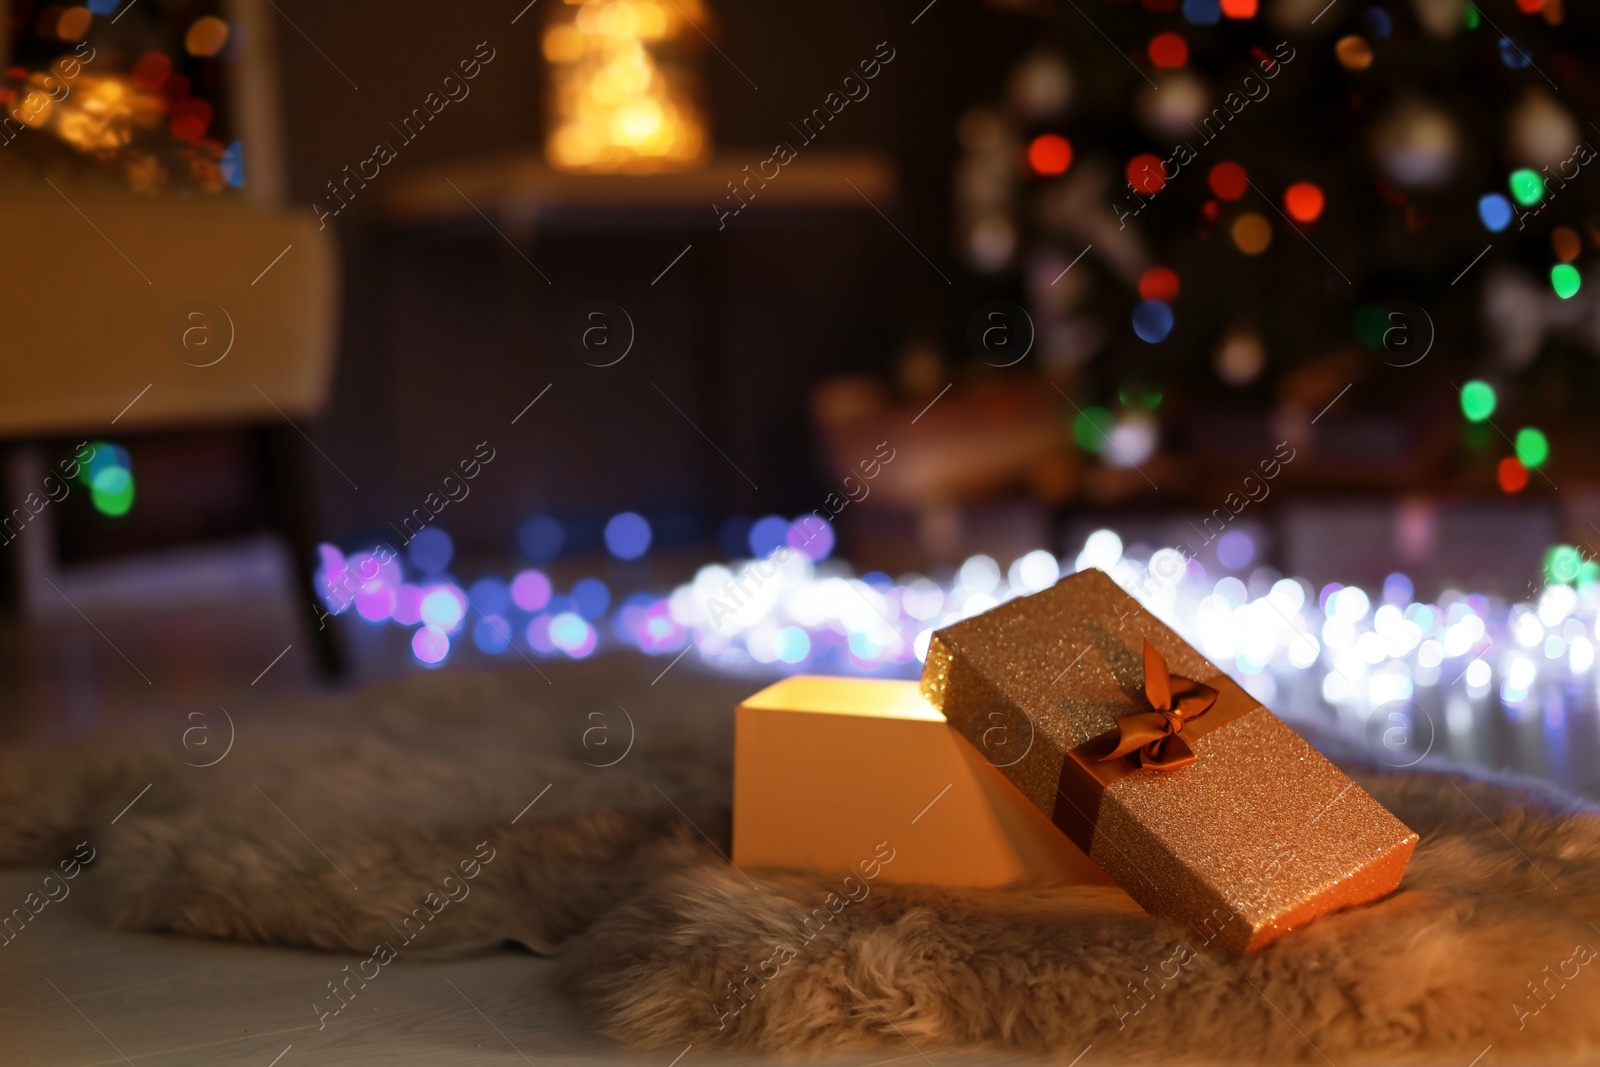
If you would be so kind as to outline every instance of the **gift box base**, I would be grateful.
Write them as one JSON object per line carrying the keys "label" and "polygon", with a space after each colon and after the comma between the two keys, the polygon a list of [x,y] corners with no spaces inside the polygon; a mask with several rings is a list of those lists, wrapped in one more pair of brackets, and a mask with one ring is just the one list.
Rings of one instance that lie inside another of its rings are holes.
{"label": "gift box base", "polygon": [[916,682],[798,676],[777,683],[744,701],[736,712],[735,743],[733,862],[738,865],[856,872],[868,861],[881,881],[992,888],[1031,880],[1110,886],[1111,880],[921,697]]}

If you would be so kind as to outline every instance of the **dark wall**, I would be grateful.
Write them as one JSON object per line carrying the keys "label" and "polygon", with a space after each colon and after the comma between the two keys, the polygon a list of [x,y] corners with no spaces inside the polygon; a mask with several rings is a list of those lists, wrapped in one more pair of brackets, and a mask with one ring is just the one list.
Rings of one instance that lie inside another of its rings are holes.
{"label": "dark wall", "polygon": [[[725,152],[748,146],[757,160],[884,40],[896,53],[865,100],[848,108],[817,142],[819,151],[870,148],[886,153],[900,173],[900,196],[880,207],[957,285],[949,286],[875,211],[865,209],[802,216],[752,209],[719,233],[709,204],[702,219],[560,219],[531,233],[511,231],[521,253],[481,222],[396,230],[376,212],[378,182],[331,223],[345,255],[346,300],[335,402],[312,434],[362,488],[358,492],[314,457],[332,534],[381,536],[484,440],[497,454],[468,497],[439,519],[460,541],[488,549],[508,547],[517,523],[535,510],[594,517],[631,507],[668,520],[679,535],[708,534],[723,514],[809,511],[824,493],[806,415],[808,389],[823,376],[849,371],[886,371],[909,330],[940,332],[972,293],[951,246],[949,196],[956,119],[966,108],[993,97],[1032,28],[1027,19],[942,0],[911,24],[926,1],[869,7],[833,2],[794,7],[716,0],[717,45],[701,57],[716,144]],[[382,173],[384,183],[416,168],[540,146],[544,87],[537,46],[547,0],[510,25],[525,0],[465,5],[284,0],[280,6],[306,36],[280,22],[292,191],[301,202],[327,195],[323,184],[394,136],[390,127],[484,41],[496,51],[465,100],[453,104]],[[624,305],[638,329],[635,349],[615,368],[585,367],[563,339],[573,308],[597,297]],[[696,248],[655,287],[648,282],[691,241]],[[509,420],[548,383],[552,390],[513,427]]]}

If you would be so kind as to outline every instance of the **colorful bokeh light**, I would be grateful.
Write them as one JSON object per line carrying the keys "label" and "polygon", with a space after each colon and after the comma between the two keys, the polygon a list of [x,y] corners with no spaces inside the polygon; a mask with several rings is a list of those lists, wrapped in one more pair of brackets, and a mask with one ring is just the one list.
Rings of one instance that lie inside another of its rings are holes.
{"label": "colorful bokeh light", "polygon": [[611,603],[611,593],[606,583],[598,578],[586,577],[575,583],[570,594],[579,615],[588,620],[599,619],[605,615]]}
{"label": "colorful bokeh light", "polygon": [[555,558],[561,552],[565,539],[565,532],[560,522],[552,516],[542,514],[533,516],[524,521],[518,529],[517,540],[520,550],[530,562],[543,563]]}
{"label": "colorful bokeh light", "polygon": [[432,575],[442,572],[449,566],[454,554],[453,540],[444,530],[436,526],[430,526],[423,529],[413,537],[407,546],[407,554],[411,564],[424,574]]}
{"label": "colorful bokeh light", "polygon": [[1105,448],[1110,434],[1115,426],[1115,421],[1110,411],[1102,407],[1094,406],[1079,411],[1073,421],[1073,436],[1078,445],[1088,451],[1098,452]]}
{"label": "colorful bokeh light", "polygon": [[1551,267],[1550,276],[1552,288],[1558,297],[1562,299],[1569,299],[1578,292],[1581,286],[1581,276],[1577,268],[1568,263],[1561,263]]}
{"label": "colorful bokeh light", "polygon": [[799,516],[791,526],[786,539],[789,546],[815,562],[826,559],[832,553],[836,540],[832,524],[814,515]]}
{"label": "colorful bokeh light", "polygon": [[515,606],[524,611],[535,612],[545,607],[549,602],[552,592],[552,586],[547,576],[537,570],[523,570],[515,576],[510,586],[510,597]]}
{"label": "colorful bokeh light", "polygon": [[1181,34],[1169,31],[1158,34],[1150,40],[1147,46],[1147,54],[1152,63],[1159,69],[1179,69],[1187,64],[1189,53],[1188,44]]}
{"label": "colorful bokeh light", "polygon": [[1500,461],[1497,470],[1497,480],[1500,487],[1505,493],[1516,493],[1526,488],[1529,481],[1529,470],[1514,457],[1506,457]]}
{"label": "colorful bokeh light", "polygon": [[1143,341],[1153,344],[1163,341],[1169,336],[1175,321],[1174,315],[1169,305],[1157,300],[1145,300],[1137,305],[1132,314],[1132,323],[1135,333]]}
{"label": "colorful bokeh light", "polygon": [[787,543],[790,527],[790,523],[779,515],[769,515],[758,520],[751,526],[748,541],[750,553],[754,558],[763,559],[768,557],[777,549]]}
{"label": "colorful bokeh light", "polygon": [[1248,178],[1246,170],[1238,163],[1227,161],[1214,165],[1208,176],[1208,182],[1212,191],[1220,200],[1235,201],[1243,197],[1248,188]]}
{"label": "colorful bokeh light", "polygon": [[1509,69],[1516,70],[1525,69],[1532,65],[1532,60],[1523,46],[1517,41],[1508,37],[1501,37],[1498,43],[1499,54],[1503,64]]}
{"label": "colorful bokeh light", "polygon": [[575,658],[583,658],[593,652],[597,643],[596,632],[585,619],[574,613],[564,612],[551,619],[549,625],[549,641],[556,648]]}
{"label": "colorful bokeh light", "polygon": [[433,666],[442,662],[448,654],[450,647],[450,638],[445,632],[432,626],[422,626],[412,636],[411,647],[416,658],[425,665]]}
{"label": "colorful bokeh light", "polygon": [[1151,196],[1160,192],[1167,184],[1162,169],[1162,160],[1156,155],[1149,153],[1142,153],[1130,159],[1125,169],[1125,176],[1129,185],[1140,195]]}
{"label": "colorful bokeh light", "polygon": [[1155,266],[1144,272],[1139,279],[1138,288],[1142,299],[1170,303],[1176,299],[1180,292],[1180,282],[1177,274],[1169,268],[1162,266]]}
{"label": "colorful bokeh light", "polygon": [[1245,213],[1235,220],[1231,230],[1232,239],[1239,250],[1248,255],[1258,255],[1268,248],[1272,239],[1271,223],[1259,213]]}
{"label": "colorful bokeh light", "polygon": [[1538,172],[1528,168],[1521,168],[1512,172],[1508,179],[1509,190],[1517,203],[1525,207],[1533,206],[1544,198],[1546,189],[1544,180]]}
{"label": "colorful bokeh light", "polygon": [[510,648],[513,631],[508,620],[497,614],[489,614],[480,618],[473,624],[472,633],[473,642],[482,651],[489,654],[499,654]]}
{"label": "colorful bokeh light", "polygon": [[1489,418],[1497,407],[1497,395],[1492,386],[1482,380],[1473,380],[1466,383],[1461,389],[1460,398],[1462,412],[1469,422],[1481,422]]}
{"label": "colorful bokeh light", "polygon": [[1364,38],[1357,35],[1350,35],[1340,39],[1335,46],[1335,52],[1338,62],[1348,70],[1364,70],[1370,67],[1373,61],[1373,52],[1370,44]]}
{"label": "colorful bokeh light", "polygon": [[1545,463],[1549,456],[1550,449],[1547,437],[1542,431],[1532,427],[1525,427],[1516,433],[1514,445],[1517,460],[1529,469],[1536,469]]}
{"label": "colorful bokeh light", "polygon": [[207,15],[195,20],[189,27],[185,35],[185,49],[190,55],[209,58],[217,55],[227,43],[230,31],[227,23],[219,18]]}
{"label": "colorful bokeh light", "polygon": [[92,506],[107,517],[119,517],[128,513],[134,503],[135,487],[129,454],[123,447],[103,441],[92,444],[93,452],[89,462],[81,467],[79,477],[88,484]]}
{"label": "colorful bokeh light", "polygon": [[1477,205],[1479,217],[1486,229],[1497,233],[1503,231],[1513,219],[1513,209],[1506,197],[1496,193],[1490,193],[1480,198]]}
{"label": "colorful bokeh light", "polygon": [[604,540],[608,550],[614,557],[624,560],[634,560],[643,556],[649,549],[652,539],[652,532],[649,522],[642,516],[633,512],[624,512],[611,517],[604,530]]}
{"label": "colorful bokeh light", "polygon": [[446,633],[453,633],[459,628],[465,616],[466,604],[460,592],[448,585],[436,585],[427,588],[423,594],[419,610],[421,621],[428,626]]}
{"label": "colorful bokeh light", "polygon": [[1065,138],[1053,133],[1047,133],[1034,138],[1027,149],[1027,157],[1029,165],[1036,174],[1043,176],[1055,176],[1065,173],[1070,166],[1073,158],[1073,151],[1070,142]]}
{"label": "colorful bokeh light", "polygon": [[1325,197],[1320,187],[1310,182],[1298,182],[1289,186],[1284,195],[1284,204],[1286,213],[1297,222],[1311,223],[1321,216],[1325,203]]}

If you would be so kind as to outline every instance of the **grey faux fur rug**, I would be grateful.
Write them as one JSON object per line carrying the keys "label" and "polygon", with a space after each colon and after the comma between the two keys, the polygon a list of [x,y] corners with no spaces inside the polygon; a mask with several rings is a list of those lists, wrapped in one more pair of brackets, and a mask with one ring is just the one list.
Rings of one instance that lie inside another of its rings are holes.
{"label": "grey faux fur rug", "polygon": [[[234,751],[207,769],[168,723],[47,750],[0,752],[0,863],[53,865],[85,840],[97,855],[85,878],[110,926],[371,954],[387,944],[404,960],[491,950],[509,940],[561,955],[562,984],[597,1028],[631,1044],[796,1054],[889,1043],[902,1050],[973,1046],[1075,1057],[1087,1046],[1121,1059],[1265,1062],[1470,1061],[1492,1044],[1497,1058],[1575,1060],[1600,1051],[1600,819],[1595,810],[1544,788],[1441,774],[1375,775],[1344,754],[1341,763],[1423,837],[1401,890],[1383,903],[1327,918],[1248,959],[1210,952],[1192,932],[1148,917],[1114,891],[1050,886],[967,892],[873,884],[865,897],[841,905],[835,876],[734,870],[726,861],[730,687],[701,689],[715,710],[668,709],[624,723],[615,704],[563,705],[540,680],[522,673],[426,675],[241,721]],[[800,933],[801,921],[827,902],[827,924]]]}

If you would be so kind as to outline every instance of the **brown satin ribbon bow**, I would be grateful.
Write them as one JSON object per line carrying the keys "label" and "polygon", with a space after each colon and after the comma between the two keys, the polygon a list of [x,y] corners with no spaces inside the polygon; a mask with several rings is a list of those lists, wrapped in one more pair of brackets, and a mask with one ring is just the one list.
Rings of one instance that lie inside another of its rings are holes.
{"label": "brown satin ribbon bow", "polygon": [[1163,658],[1149,641],[1144,645],[1145,694],[1152,710],[1114,716],[1119,739],[1116,748],[1099,760],[1108,761],[1129,755],[1137,766],[1165,771],[1173,770],[1195,761],[1194,751],[1179,735],[1186,721],[1204,714],[1217,700],[1219,691],[1193,680],[1171,674]]}

